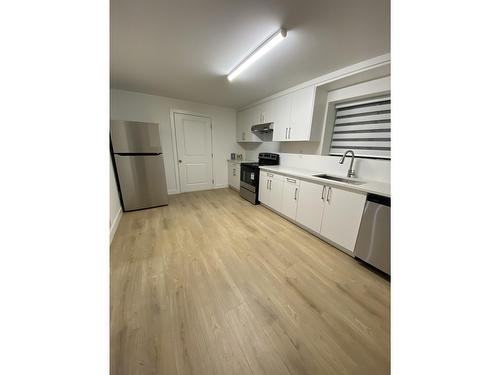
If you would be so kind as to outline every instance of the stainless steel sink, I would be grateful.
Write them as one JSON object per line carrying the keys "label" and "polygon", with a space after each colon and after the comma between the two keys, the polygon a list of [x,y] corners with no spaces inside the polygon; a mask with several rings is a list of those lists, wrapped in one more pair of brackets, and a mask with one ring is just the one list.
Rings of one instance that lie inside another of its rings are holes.
{"label": "stainless steel sink", "polygon": [[326,174],[318,174],[312,176],[324,179],[331,180],[344,183],[356,185],[361,185],[365,183],[365,182],[354,180],[344,178],[333,176]]}

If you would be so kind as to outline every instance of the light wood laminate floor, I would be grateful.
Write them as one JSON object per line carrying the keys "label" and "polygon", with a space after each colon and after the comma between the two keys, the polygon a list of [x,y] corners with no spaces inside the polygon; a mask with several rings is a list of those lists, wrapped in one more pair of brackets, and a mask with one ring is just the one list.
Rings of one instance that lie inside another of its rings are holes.
{"label": "light wood laminate floor", "polygon": [[390,283],[359,264],[355,260],[260,205],[254,206],[241,199],[237,193],[227,188],[172,196],[169,206],[124,214],[111,246],[111,369],[112,375],[169,374],[251,374],[255,375],[306,374],[388,374],[390,365]]}

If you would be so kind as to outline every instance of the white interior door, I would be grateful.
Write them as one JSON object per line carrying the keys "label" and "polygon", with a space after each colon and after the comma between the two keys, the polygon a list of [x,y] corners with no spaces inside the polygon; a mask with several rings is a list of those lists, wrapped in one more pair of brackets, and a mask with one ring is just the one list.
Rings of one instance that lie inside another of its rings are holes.
{"label": "white interior door", "polygon": [[175,113],[174,119],[175,123],[177,150],[179,171],[180,187],[181,192],[186,192],[211,189],[213,185],[212,146],[211,123],[210,118],[185,114]]}

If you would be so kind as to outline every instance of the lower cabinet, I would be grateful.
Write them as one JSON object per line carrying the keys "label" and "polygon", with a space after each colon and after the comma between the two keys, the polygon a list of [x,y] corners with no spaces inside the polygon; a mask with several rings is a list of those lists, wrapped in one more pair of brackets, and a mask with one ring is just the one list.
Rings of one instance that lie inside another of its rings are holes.
{"label": "lower cabinet", "polygon": [[281,212],[282,207],[282,203],[283,183],[284,177],[270,172],[261,171],[259,178],[259,201],[272,208],[277,211]]}
{"label": "lower cabinet", "polygon": [[283,183],[282,206],[281,213],[294,221],[296,218],[298,201],[298,197],[300,184],[300,180],[292,178],[285,177]]}
{"label": "lower cabinet", "polygon": [[354,251],[356,241],[366,199],[366,194],[349,191],[328,186],[326,194],[325,204],[322,217],[321,234],[325,237],[348,250],[352,252]]}
{"label": "lower cabinet", "polygon": [[326,186],[306,181],[301,181],[301,186],[297,210],[296,221],[308,228],[316,232],[320,232],[324,205],[324,198]]}
{"label": "lower cabinet", "polygon": [[[312,231],[317,233],[348,251],[353,252],[355,245],[363,212],[366,199],[365,193],[346,190],[335,187],[306,181],[283,177],[282,198],[281,208],[275,208],[272,204],[264,202],[284,215],[299,223]],[[264,180],[264,189],[266,184]]]}
{"label": "lower cabinet", "polygon": [[234,189],[239,190],[240,188],[240,164],[235,162],[228,162],[228,185]]}

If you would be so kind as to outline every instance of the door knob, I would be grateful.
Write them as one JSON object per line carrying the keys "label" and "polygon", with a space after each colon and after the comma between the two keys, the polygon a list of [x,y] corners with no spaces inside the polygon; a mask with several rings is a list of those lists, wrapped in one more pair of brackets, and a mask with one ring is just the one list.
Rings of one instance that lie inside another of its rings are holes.
{"label": "door knob", "polygon": [[178,160],[179,163],[182,163],[182,160]]}

